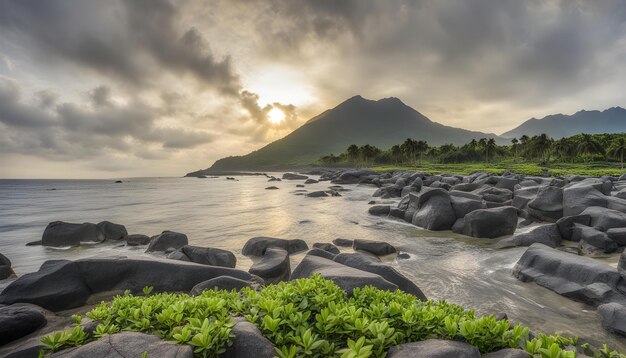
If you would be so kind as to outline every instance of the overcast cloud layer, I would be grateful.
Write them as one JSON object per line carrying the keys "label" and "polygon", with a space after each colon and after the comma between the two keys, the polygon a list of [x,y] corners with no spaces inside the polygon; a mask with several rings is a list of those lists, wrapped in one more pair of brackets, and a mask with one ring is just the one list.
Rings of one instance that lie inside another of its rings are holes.
{"label": "overcast cloud layer", "polygon": [[[244,154],[287,134],[313,116],[356,94],[373,99],[394,96],[438,122],[468,129],[502,133],[533,117],[626,105],[626,4],[623,0],[591,1],[446,0],[440,1],[345,1],[317,0],[272,1],[60,0],[56,1],[0,0],[0,177],[110,177],[176,175],[208,166],[215,160],[227,155]],[[271,124],[267,115],[275,107],[287,115],[279,125]]]}

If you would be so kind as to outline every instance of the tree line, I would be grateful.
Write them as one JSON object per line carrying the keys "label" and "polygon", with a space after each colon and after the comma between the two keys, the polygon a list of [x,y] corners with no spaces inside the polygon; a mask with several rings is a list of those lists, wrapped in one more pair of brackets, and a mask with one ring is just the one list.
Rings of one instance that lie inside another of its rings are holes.
{"label": "tree line", "polygon": [[445,144],[438,146],[431,146],[426,141],[407,138],[403,143],[394,145],[390,149],[383,150],[369,144],[359,146],[355,144],[350,145],[344,152],[338,155],[331,154],[320,158],[320,163],[327,166],[340,165],[366,166],[391,164],[408,166],[419,164],[425,161],[444,164],[478,162],[495,162],[505,160],[539,161],[540,163],[559,162],[572,163],[602,161],[618,161],[624,168],[624,157],[626,153],[626,133],[617,134],[580,134],[555,140],[544,134],[533,136],[524,135],[519,138],[512,138],[509,145],[498,145],[494,138],[482,138],[478,140],[473,139],[460,147],[452,144]]}

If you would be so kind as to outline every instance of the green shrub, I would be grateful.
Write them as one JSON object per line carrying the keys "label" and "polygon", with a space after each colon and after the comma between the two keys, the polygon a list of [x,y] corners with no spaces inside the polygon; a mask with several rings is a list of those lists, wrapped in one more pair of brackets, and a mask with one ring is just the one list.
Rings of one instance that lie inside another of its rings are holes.
{"label": "green shrub", "polygon": [[[382,291],[373,287],[357,288],[351,298],[333,282],[314,274],[311,278],[269,285],[258,291],[247,288],[240,291],[209,290],[194,298],[186,294],[164,293],[151,295],[147,288],[144,296],[125,295],[116,297],[109,303],[103,302],[85,315],[98,323],[91,340],[120,331],[133,331],[155,334],[164,339],[192,346],[198,357],[215,357],[224,352],[232,343],[233,316],[242,316],[257,327],[276,346],[276,355],[280,358],[303,357],[334,357],[351,358],[384,357],[390,347],[404,343],[433,338],[460,340],[476,346],[484,353],[504,348],[523,348],[535,357],[546,358],[568,358],[575,355],[571,352],[563,351],[563,347],[576,344],[577,340],[554,335],[540,335],[530,340],[528,329],[490,316],[476,317],[473,311],[442,301],[421,301],[409,294],[399,291]],[[69,331],[53,333],[42,340],[51,351],[88,342],[88,337],[78,324],[81,318],[76,318],[77,325]],[[605,347],[607,354],[616,354]]]}

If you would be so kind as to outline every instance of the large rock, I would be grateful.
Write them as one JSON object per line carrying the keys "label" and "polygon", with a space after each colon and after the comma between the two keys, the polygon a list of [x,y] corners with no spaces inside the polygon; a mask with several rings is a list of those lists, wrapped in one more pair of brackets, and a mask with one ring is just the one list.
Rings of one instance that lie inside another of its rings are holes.
{"label": "large rock", "polygon": [[181,233],[170,231],[164,231],[160,234],[152,238],[146,251],[146,252],[165,251],[169,249],[173,249],[176,250],[188,244],[188,239],[186,235]]}
{"label": "large rock", "polygon": [[422,291],[411,281],[404,276],[394,268],[383,263],[377,258],[367,254],[357,253],[342,253],[335,256],[333,260],[338,263],[375,274],[396,285],[401,290],[413,295],[422,300],[426,300],[426,297]]}
{"label": "large rock", "polygon": [[12,265],[11,261],[5,256],[4,255],[0,253],[0,280],[3,280],[12,276],[14,273],[11,267]]}
{"label": "large rock", "polygon": [[618,303],[613,302],[598,306],[598,312],[602,318],[602,324],[605,329],[614,333],[618,334],[622,336],[626,336],[626,306],[622,305]]}
{"label": "large rock", "polygon": [[456,219],[455,211],[453,209],[449,193],[442,189],[433,189],[420,194],[417,204],[417,210],[413,216],[411,221],[413,224],[428,230],[450,230]]}
{"label": "large rock", "polygon": [[50,358],[118,358],[141,357],[145,353],[150,357],[194,358],[193,351],[191,345],[182,345],[171,342],[162,341],[159,337],[136,332],[122,332],[111,335],[107,335],[97,340],[79,347],[62,350],[51,355]]}
{"label": "large rock", "polygon": [[626,246],[626,227],[622,227],[624,228],[612,228],[607,230],[606,232],[609,238],[616,242],[619,246]]}
{"label": "large rock", "polygon": [[622,276],[625,281],[626,279],[626,251],[624,251],[620,256],[620,258],[618,264],[618,271],[621,276]]}
{"label": "large rock", "polygon": [[451,193],[451,203],[455,213],[455,218],[462,218],[469,213],[473,211],[486,208],[485,207],[481,199],[475,199],[454,195],[454,193]]}
{"label": "large rock", "polygon": [[590,178],[570,184],[563,189],[563,216],[572,216],[580,214],[587,208],[592,206],[607,207],[608,203],[607,196],[610,192],[612,184],[610,181],[604,181],[594,178]]}
{"label": "large rock", "polygon": [[303,180],[308,179],[308,176],[298,174],[294,173],[284,173],[282,177],[282,179],[291,180]]}
{"label": "large rock", "polygon": [[1,253],[0,254],[0,266],[7,266],[11,267],[12,265],[10,259]]}
{"label": "large rock", "polygon": [[316,248],[321,250],[326,251],[334,255],[338,254],[341,252],[340,251],[336,246],[331,243],[314,243],[312,248]]}
{"label": "large rock", "polygon": [[0,296],[0,304],[11,304],[19,302],[32,303],[53,311],[58,311],[83,306],[92,294],[104,292],[129,290],[134,293],[140,293],[145,286],[154,286],[154,292],[175,291],[188,292],[198,283],[220,276],[230,276],[244,280],[252,280],[253,276],[246,272],[230,268],[202,265],[171,260],[161,260],[153,258],[141,258],[131,259],[124,257],[116,258],[92,258],[73,261],[65,260],[54,260],[46,261],[37,272],[23,275],[4,289]]}
{"label": "large rock", "polygon": [[191,289],[190,293],[192,296],[199,295],[205,290],[218,289],[230,291],[234,289],[238,291],[246,287],[255,287],[255,283],[251,281],[248,281],[233,277],[229,276],[219,276],[197,284]]}
{"label": "large rock", "polygon": [[572,241],[573,230],[575,226],[575,224],[579,224],[587,226],[590,224],[591,219],[589,215],[577,215],[573,216],[569,216],[563,217],[556,222],[557,225],[562,238],[566,240]]}
{"label": "large rock", "polygon": [[127,236],[126,240],[126,244],[129,246],[133,246],[146,245],[150,243],[150,237],[146,235],[140,234],[132,234]]}
{"label": "large rock", "polygon": [[431,339],[422,341],[402,344],[398,346],[390,348],[387,355],[388,358],[469,358],[481,358],[481,354],[477,348],[466,343],[458,341]]}
{"label": "large rock", "polygon": [[107,221],[102,221],[96,225],[101,229],[104,234],[106,240],[113,240],[117,241],[126,239],[128,233],[124,225],[114,223]]}
{"label": "large rock", "polygon": [[495,208],[474,210],[465,216],[462,220],[462,224],[455,228],[457,232],[469,236],[481,238],[494,238],[514,233],[517,225],[517,208],[510,206],[504,206]]}
{"label": "large rock", "polygon": [[626,227],[626,213],[601,207],[588,207],[580,214],[584,215],[588,215],[590,218],[590,223],[589,225],[601,231],[607,231],[608,229],[615,228]]}
{"label": "large rock", "polygon": [[47,321],[41,310],[29,305],[14,304],[8,306],[0,307],[0,346],[21,338],[35,331],[45,325]]}
{"label": "large rock", "polygon": [[195,246],[185,245],[180,250],[183,254],[189,258],[189,261],[200,264],[216,266],[228,267],[235,268],[237,260],[235,256],[231,251],[215,248],[207,248]]}
{"label": "large rock", "polygon": [[291,275],[291,279],[307,278],[316,273],[318,273],[325,278],[333,281],[351,296],[354,288],[370,285],[382,290],[395,290],[399,288],[396,285],[375,274],[347,266],[325,258],[311,255],[306,255],[300,263],[294,270]]}
{"label": "large rock", "polygon": [[273,358],[276,354],[273,344],[266,338],[262,334],[257,327],[253,324],[240,317],[235,318],[236,323],[231,332],[234,336],[232,346],[228,347],[223,355],[220,355],[221,358],[248,358],[252,357],[257,358]]}
{"label": "large rock", "polygon": [[42,236],[42,245],[47,246],[58,247],[75,246],[85,242],[101,242],[105,240],[105,236],[101,229],[96,224],[90,223],[85,223],[81,224],[75,223],[68,223],[60,221],[56,221],[48,224]]}
{"label": "large rock", "polygon": [[288,280],[291,273],[289,255],[285,249],[274,247],[270,247],[266,249],[262,259],[254,263],[249,270],[249,272],[264,279],[266,284],[270,284]]}
{"label": "large rock", "polygon": [[514,268],[513,273],[520,280],[526,282],[533,281],[538,284],[566,297],[592,304],[601,303],[614,295],[617,291],[617,285],[620,279],[620,275],[613,267],[592,258],[580,256],[554,249],[542,244],[537,243],[530,246],[522,256]]}
{"label": "large rock", "polygon": [[561,235],[556,224],[553,223],[536,227],[530,230],[529,232],[516,235],[510,238],[503,239],[496,244],[496,248],[503,248],[517,246],[529,246],[535,243],[541,243],[551,247],[558,247],[561,242]]}
{"label": "large rock", "polygon": [[391,207],[388,205],[374,205],[369,208],[368,211],[369,214],[379,216],[384,216],[389,215]]}
{"label": "large rock", "polygon": [[378,256],[382,256],[392,254],[397,252],[396,248],[390,244],[386,243],[387,242],[376,241],[357,239],[353,241],[353,250],[359,250],[368,252]]}
{"label": "large rock", "polygon": [[276,247],[284,249],[290,254],[297,253],[303,251],[308,250],[308,245],[302,239],[295,239],[289,240],[267,237],[254,237],[247,241],[242,250],[242,254],[245,256],[263,256],[267,248],[272,247]]}
{"label": "large rock", "polygon": [[527,206],[528,208],[528,212],[533,216],[544,221],[555,222],[563,216],[563,189],[553,186],[546,186],[539,189],[535,198],[530,201]]}
{"label": "large rock", "polygon": [[572,239],[574,241],[578,241],[580,250],[585,254],[608,253],[616,251],[618,247],[616,242],[609,238],[607,234],[594,228],[577,224],[576,223],[573,230]]}
{"label": "large rock", "polygon": [[336,178],[331,181],[332,183],[339,184],[357,184],[369,180],[373,177],[380,175],[379,173],[371,170],[364,169],[362,170],[349,170],[342,173]]}

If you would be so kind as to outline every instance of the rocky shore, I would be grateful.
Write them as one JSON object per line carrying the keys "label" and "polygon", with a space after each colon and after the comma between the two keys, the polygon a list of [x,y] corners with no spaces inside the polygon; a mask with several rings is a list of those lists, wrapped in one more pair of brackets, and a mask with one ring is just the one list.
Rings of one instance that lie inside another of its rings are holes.
{"label": "rocky shore", "polygon": [[[141,296],[172,292],[184,293],[192,297],[204,296],[215,289],[260,291],[273,285],[318,277],[332,281],[350,298],[368,286],[384,291],[403,292],[424,303],[428,298],[418,286],[386,261],[402,258],[397,249],[388,243],[355,238],[316,243],[310,248],[304,240],[266,237],[252,237],[242,248],[242,254],[252,258],[254,264],[247,270],[238,269],[235,253],[217,248],[192,246],[185,234],[166,230],[157,235],[129,234],[124,225],[107,221],[81,224],[56,221],[46,226],[41,240],[30,244],[63,247],[112,241],[130,246],[144,246],[149,256],[98,257],[76,260],[53,260],[45,262],[38,271],[20,276],[0,293],[0,357],[37,357],[42,350],[54,357],[172,357],[194,357],[193,345],[181,345],[154,335],[138,332],[118,332],[102,335],[94,333],[102,323],[88,319],[72,323],[72,314],[85,315],[98,302],[128,295]],[[308,198],[339,197],[344,185],[373,185],[376,189],[369,214],[405,221],[428,230],[450,230],[459,234],[493,240],[493,248],[504,249],[515,246],[530,246],[510,273],[522,281],[535,283],[566,297],[596,307],[606,330],[626,336],[626,256],[622,254],[617,268],[597,260],[596,256],[621,255],[626,241],[626,176],[596,178],[577,176],[550,178],[524,176],[512,174],[433,175],[410,171],[380,173],[368,170],[341,170],[318,169],[300,173],[285,173],[281,178],[265,175],[269,181],[293,181],[297,187],[329,181],[329,190],[302,192]],[[466,337],[465,333],[452,338],[443,333],[395,345],[388,350],[387,357],[531,357],[523,349],[503,347],[488,350]],[[277,355],[275,339],[267,336],[267,323],[234,315],[230,345],[218,357],[273,357]],[[69,327],[81,327],[87,343],[74,348],[67,345],[53,353],[41,338]],[[582,341],[564,349],[564,354],[581,357],[592,356],[595,351]],[[14,275],[9,259],[0,255],[0,280]],[[291,257],[303,253],[303,257],[293,268]],[[380,203],[395,200],[396,204]]]}

